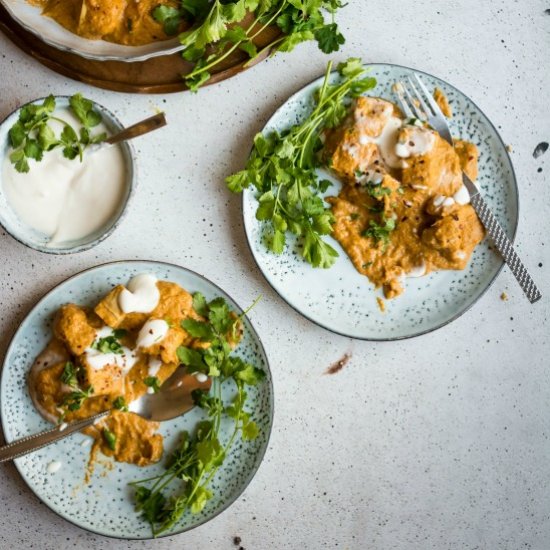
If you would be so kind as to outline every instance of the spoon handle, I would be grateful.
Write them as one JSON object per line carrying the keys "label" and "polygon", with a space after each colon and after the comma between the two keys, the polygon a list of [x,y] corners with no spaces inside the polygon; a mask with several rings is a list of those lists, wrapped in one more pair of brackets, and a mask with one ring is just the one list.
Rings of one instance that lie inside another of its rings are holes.
{"label": "spoon handle", "polygon": [[167,123],[164,113],[162,112],[143,120],[133,125],[128,127],[112,136],[108,138],[103,142],[111,145],[140,136],[165,126]]}
{"label": "spoon handle", "polygon": [[0,448],[0,463],[15,459],[31,452],[42,448],[68,436],[73,433],[81,430],[92,424],[96,421],[108,415],[111,412],[108,410],[85,419],[68,424],[62,423],[51,429],[46,431],[19,439]]}

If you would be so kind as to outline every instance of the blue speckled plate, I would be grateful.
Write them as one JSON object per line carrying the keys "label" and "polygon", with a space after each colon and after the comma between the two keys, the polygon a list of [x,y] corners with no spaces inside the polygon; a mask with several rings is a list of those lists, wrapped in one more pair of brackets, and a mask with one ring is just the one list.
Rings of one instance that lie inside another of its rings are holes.
{"label": "blue speckled plate", "polygon": [[[16,460],[16,467],[32,491],[55,512],[72,523],[97,534],[126,539],[151,539],[150,527],[134,511],[129,482],[155,475],[162,470],[162,463],[144,468],[105,460],[97,464],[90,486],[84,483],[85,468],[89,457],[90,446],[81,446],[89,437],[78,434]],[[28,315],[17,331],[8,349],[3,367],[0,391],[0,403],[2,426],[7,443],[51,427],[35,410],[26,387],[26,375],[35,358],[50,339],[52,317],[59,306],[69,301],[85,305],[93,305],[115,285],[125,283],[136,274],[146,272],[155,274],[159,279],[176,282],[191,292],[200,291],[209,299],[222,295],[236,311],[243,311],[224,291],[200,275],[181,267],[164,263],[141,261],[124,261],[99,266],[75,275],[56,287],[43,297]],[[181,533],[206,522],[224,510],[239,497],[253,477],[263,458],[269,439],[273,414],[273,387],[268,363],[261,341],[249,321],[245,316],[245,335],[237,353],[264,370],[267,375],[262,384],[248,390],[250,410],[260,429],[260,436],[252,442],[237,442],[211,485],[215,496],[198,515],[186,514],[177,526],[165,535]],[[165,450],[173,448],[182,430],[192,430],[202,415],[197,408],[180,418],[162,423],[160,430],[165,439]],[[55,473],[47,473],[47,465],[53,461],[60,461],[63,467]],[[228,438],[230,425],[222,426],[222,438]],[[233,393],[229,387],[224,398],[229,399]]]}
{"label": "blue speckled plate", "polygon": [[[263,243],[263,225],[254,218],[257,205],[254,190],[250,187],[243,194],[243,212],[245,229],[250,248],[257,264],[270,284],[289,305],[315,323],[332,331],[350,337],[367,340],[391,340],[412,337],[437,329],[455,319],[471,307],[493,282],[503,266],[502,258],[491,250],[487,240],[477,247],[467,268],[463,271],[440,271],[421,278],[405,280],[405,293],[394,300],[386,301],[386,311],[382,314],[375,298],[382,295],[366,278],[357,272],[342,248],[334,239],[329,238],[331,244],[340,254],[334,266],[326,270],[314,269],[296,253],[296,240],[290,237],[284,253],[278,256],[267,251]],[[422,78],[429,88],[439,87],[444,91],[450,102],[454,116],[450,123],[452,134],[476,143],[480,152],[478,182],[488,203],[510,237],[515,237],[518,220],[518,192],[513,168],[505,146],[496,129],[478,107],[460,91],[436,77],[422,73]],[[322,77],[293,95],[269,120],[262,132],[281,131],[298,122],[312,110],[312,95],[322,82]],[[378,84],[371,94],[395,101],[390,89],[394,83],[407,77],[413,70],[404,67],[386,64],[369,64],[370,75],[376,77]],[[325,195],[335,195],[340,185],[324,171],[321,176],[336,182]]]}

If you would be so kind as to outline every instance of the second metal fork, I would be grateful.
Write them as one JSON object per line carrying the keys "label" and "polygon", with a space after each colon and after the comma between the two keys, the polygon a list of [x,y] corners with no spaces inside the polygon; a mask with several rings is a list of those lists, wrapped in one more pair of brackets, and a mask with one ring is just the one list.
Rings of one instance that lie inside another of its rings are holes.
{"label": "second metal fork", "polygon": [[[462,176],[463,182],[470,195],[470,201],[478,216],[495,246],[511,270],[524,292],[531,303],[538,301],[542,296],[540,292],[515,250],[504,230],[492,212],[473,181],[463,172]],[[400,106],[406,117],[419,119],[426,122],[445,140],[450,144],[454,145],[447,121],[440,108],[427,89],[418,75],[413,73],[413,78],[408,77],[408,84],[401,82],[396,83],[394,90],[398,98]]]}

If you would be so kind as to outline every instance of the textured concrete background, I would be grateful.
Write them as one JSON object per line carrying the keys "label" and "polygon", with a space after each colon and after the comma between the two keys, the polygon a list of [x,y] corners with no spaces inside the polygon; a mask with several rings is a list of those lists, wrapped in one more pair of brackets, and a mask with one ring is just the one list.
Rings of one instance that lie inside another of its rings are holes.
{"label": "textured concrete background", "polygon": [[[148,258],[178,263],[205,274],[244,305],[260,292],[265,297],[251,315],[270,356],[276,391],[276,423],[265,461],[241,499],[219,517],[192,532],[168,540],[124,543],[90,535],[55,516],[30,493],[11,465],[0,467],[0,548],[72,549],[77,548],[232,549],[234,535],[239,535],[246,550],[345,548],[351,549],[430,548],[545,549],[550,547],[549,337],[550,199],[546,181],[550,168],[550,152],[535,160],[532,153],[539,141],[550,141],[549,74],[550,6],[547,0],[453,1],[351,0],[339,18],[348,40],[337,60],[357,54],[367,61],[400,63],[430,72],[454,84],[473,99],[494,122],[513,149],[512,157],[518,176],[521,205],[517,246],[546,297],[534,306],[529,305],[506,268],[489,292],[462,318],[432,334],[405,342],[373,344],[336,336],[304,320],[275,295],[257,270],[245,243],[239,198],[225,191],[222,177],[243,165],[253,135],[285,98],[322,73],[327,59],[311,44],[277,57],[232,80],[199,92],[161,97],[123,95],[96,90],[62,78],[39,65],[0,35],[0,117],[22,103],[48,93],[63,94],[81,91],[115,111],[126,124],[160,108],[166,109],[171,125],[156,138],[137,141],[141,179],[133,209],[117,232],[97,249],[71,257],[52,257],[29,251],[6,235],[0,234],[0,354],[30,306],[49,288],[81,269],[110,260]],[[322,375],[326,368],[347,353],[352,355],[348,365],[334,376]],[[510,301],[500,301],[500,293],[507,292]]]}

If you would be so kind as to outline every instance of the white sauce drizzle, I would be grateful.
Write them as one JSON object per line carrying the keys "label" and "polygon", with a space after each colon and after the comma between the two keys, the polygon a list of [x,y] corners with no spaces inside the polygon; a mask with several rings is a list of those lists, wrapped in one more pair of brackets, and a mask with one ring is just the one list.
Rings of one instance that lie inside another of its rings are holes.
{"label": "white sauce drizzle", "polygon": [[416,278],[424,276],[426,273],[426,266],[425,262],[423,262],[419,265],[414,267],[408,272],[406,276],[410,278]]}
{"label": "white sauce drizzle", "polygon": [[195,376],[196,380],[200,383],[204,383],[208,380],[208,376],[204,373],[199,372],[195,374]]}
{"label": "white sauce drizzle", "polygon": [[379,149],[381,157],[388,166],[392,168],[403,168],[403,161],[396,155],[395,151],[398,134],[403,122],[400,118],[392,116],[388,120],[381,133],[377,138],[364,133],[360,133],[359,142],[361,145],[365,145],[369,143],[373,143],[377,145]]}
{"label": "white sauce drizzle", "polygon": [[158,373],[163,363],[158,358],[150,357],[148,361],[148,376],[153,377],[155,377]]}
{"label": "white sauce drizzle", "polygon": [[59,430],[60,432],[65,430],[67,428],[68,424],[64,422],[59,425]]}
{"label": "white sauce drizzle", "polygon": [[398,157],[403,158],[407,158],[418,155],[424,155],[430,151],[431,151],[435,143],[435,135],[429,128],[414,126],[405,126],[403,130],[400,134],[399,139],[395,146],[395,152]]}
{"label": "white sauce drizzle", "polygon": [[382,183],[384,176],[381,172],[377,172],[377,171],[373,169],[369,169],[359,175],[356,178],[356,182],[365,185],[369,184],[374,185],[378,185]]}
{"label": "white sauce drizzle", "polygon": [[[87,364],[95,370],[100,370],[109,365],[119,366],[125,375],[134,366],[138,359],[138,353],[125,346],[122,346],[122,353],[104,353],[91,347],[87,348],[84,353]],[[113,329],[107,326],[96,331],[96,337],[94,343],[100,339],[113,335]]]}
{"label": "white sauce drizzle", "polygon": [[149,313],[153,311],[158,304],[160,297],[160,293],[157,284],[157,279],[154,275],[148,274],[141,274],[134,277],[128,282],[127,287],[119,294],[118,301],[120,309],[125,313]]}
{"label": "white sauce drizzle", "polygon": [[456,203],[460,205],[464,205],[470,203],[470,195],[465,185],[462,185],[458,191],[453,195],[453,198]]}
{"label": "white sauce drizzle", "polygon": [[166,336],[169,329],[169,325],[165,320],[159,319],[154,319],[146,322],[141,329],[137,337],[136,346],[139,348],[148,348],[162,341]]}
{"label": "white sauce drizzle", "polygon": [[[10,150],[3,161],[2,174],[2,184],[8,203],[22,222],[49,238],[47,246],[53,247],[65,242],[82,239],[106,226],[115,215],[125,196],[126,168],[121,146],[103,147],[94,153],[85,150],[82,163],[79,159],[70,160],[64,157],[60,148],[47,152],[40,162],[30,159],[30,171],[26,173],[17,172],[9,159]],[[77,128],[82,126],[68,109],[60,108],[55,111],[55,116],[68,122]],[[50,125],[57,135],[61,134],[62,124],[51,120]],[[106,131],[105,125],[101,124],[94,129],[94,133]]]}
{"label": "white sauce drizzle", "polygon": [[46,469],[48,474],[53,474],[60,470],[62,463],[59,461],[52,461],[47,465]]}

